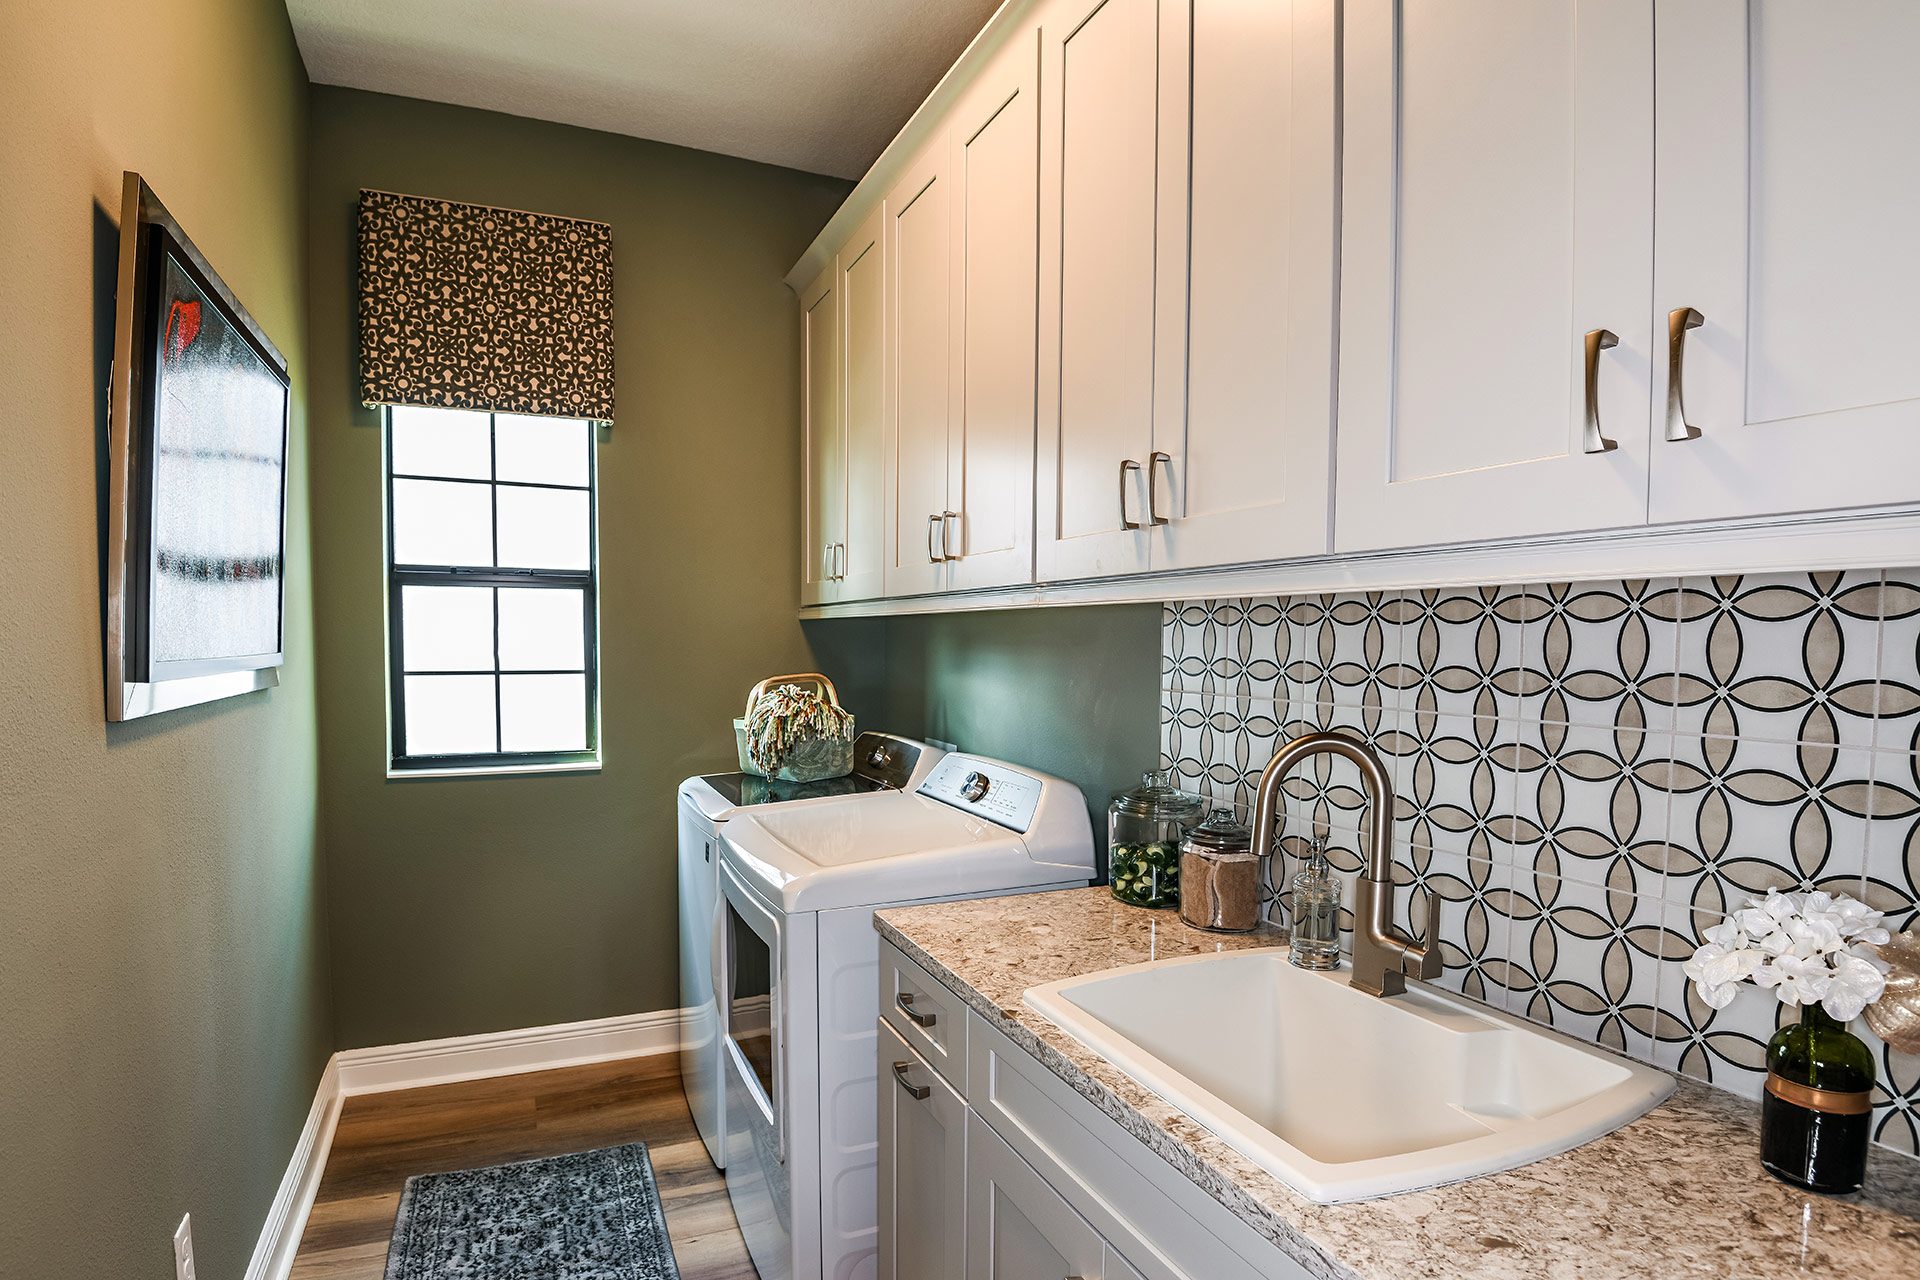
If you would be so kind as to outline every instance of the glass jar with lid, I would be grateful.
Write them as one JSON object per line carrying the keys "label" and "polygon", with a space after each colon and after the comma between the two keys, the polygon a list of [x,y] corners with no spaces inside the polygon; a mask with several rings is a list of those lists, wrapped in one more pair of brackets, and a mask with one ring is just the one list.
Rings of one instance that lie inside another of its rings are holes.
{"label": "glass jar with lid", "polygon": [[1252,851],[1252,831],[1236,819],[1231,809],[1219,808],[1185,837],[1181,851],[1179,911],[1184,922],[1200,929],[1222,932],[1248,932],[1260,923],[1261,890],[1258,860]]}
{"label": "glass jar with lid", "polygon": [[1146,908],[1174,907],[1179,902],[1179,863],[1181,839],[1204,817],[1205,803],[1199,796],[1179,790],[1171,770],[1145,773],[1140,785],[1115,797],[1109,808],[1110,881],[1113,895],[1122,902]]}

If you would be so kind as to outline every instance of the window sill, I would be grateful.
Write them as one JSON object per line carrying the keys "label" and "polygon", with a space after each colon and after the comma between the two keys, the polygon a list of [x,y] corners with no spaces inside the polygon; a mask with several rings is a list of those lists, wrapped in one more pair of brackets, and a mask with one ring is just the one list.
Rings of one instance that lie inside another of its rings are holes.
{"label": "window sill", "polygon": [[525,764],[472,765],[435,768],[387,768],[386,780],[416,780],[503,777],[529,775],[583,773],[599,773],[603,763],[596,759],[589,761],[577,761]]}

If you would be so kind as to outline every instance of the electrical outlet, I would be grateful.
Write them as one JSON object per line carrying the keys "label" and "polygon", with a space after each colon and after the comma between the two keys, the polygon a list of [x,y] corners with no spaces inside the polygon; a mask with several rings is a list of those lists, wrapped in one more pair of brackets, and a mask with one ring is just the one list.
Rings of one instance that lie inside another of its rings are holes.
{"label": "electrical outlet", "polygon": [[188,1213],[182,1219],[173,1236],[173,1248],[176,1271],[175,1280],[195,1280],[196,1276],[191,1231],[191,1217]]}

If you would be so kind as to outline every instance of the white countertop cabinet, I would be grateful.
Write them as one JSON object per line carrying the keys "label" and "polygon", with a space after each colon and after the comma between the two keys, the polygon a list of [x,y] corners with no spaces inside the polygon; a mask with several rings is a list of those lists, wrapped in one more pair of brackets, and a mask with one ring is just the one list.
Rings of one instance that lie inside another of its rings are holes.
{"label": "white countertop cabinet", "polygon": [[1336,549],[1350,551],[1640,524],[1646,511],[1653,242],[1653,0],[1413,0],[1348,0],[1345,6],[1343,194]]}
{"label": "white countertop cabinet", "polygon": [[845,422],[841,407],[842,394],[837,267],[832,262],[801,295],[803,472],[803,550],[801,568],[801,599],[804,606],[831,603],[837,599],[837,560],[845,529]]}
{"label": "white countertop cabinet", "polygon": [[[1902,0],[1855,0],[1809,5],[1792,0],[1694,0],[1657,8],[1658,121],[1654,319],[1658,329],[1651,518],[1659,522],[1751,516],[1915,501],[1920,485],[1920,273],[1920,166],[1913,164],[1920,89],[1912,64],[1920,46],[1920,7]],[[1680,331],[1680,397],[1670,395],[1669,324],[1689,307],[1702,318],[1698,328]]]}
{"label": "white countertop cabinet", "polygon": [[[1920,89],[1903,63],[1920,44],[1920,9],[1901,0],[1344,0],[1008,0],[789,277],[805,310],[808,501],[805,604],[896,611],[1630,575],[1882,566],[1909,558],[1920,532],[1920,262],[1920,170],[1905,162]],[[824,254],[882,219],[884,426],[877,446],[859,429],[872,391],[850,346],[871,340],[853,276],[817,282]],[[885,574],[874,578],[861,513],[875,447],[885,474]],[[845,360],[844,406],[815,373]],[[849,426],[839,443],[812,425],[837,411]],[[820,482],[836,465],[850,477],[837,499]]]}
{"label": "white countertop cabinet", "polygon": [[803,547],[801,587],[803,605],[817,605],[870,599],[884,594],[884,480],[888,454],[885,438],[885,343],[884,320],[886,261],[880,240],[882,221],[877,211],[844,243],[831,264],[802,294],[803,460]]}
{"label": "white countertop cabinet", "polygon": [[1326,551],[1330,477],[1335,197],[1335,34],[1331,3],[1223,4],[1175,0],[1057,0],[1041,9],[1041,353],[1037,561],[1040,582],[1259,561]]}

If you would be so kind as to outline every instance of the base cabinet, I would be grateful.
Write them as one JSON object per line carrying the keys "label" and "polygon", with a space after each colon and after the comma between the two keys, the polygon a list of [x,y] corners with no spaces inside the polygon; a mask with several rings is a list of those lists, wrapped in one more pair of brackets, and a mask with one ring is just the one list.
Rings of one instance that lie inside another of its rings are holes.
{"label": "base cabinet", "polygon": [[1079,1280],[1106,1280],[1140,1276],[1047,1183],[975,1114],[967,1115],[967,1280],[1055,1280],[1067,1276]]}
{"label": "base cabinet", "polygon": [[879,1079],[878,1138],[881,1152],[878,1192],[878,1277],[882,1280],[963,1280],[965,1205],[967,1201],[966,1114],[964,1100],[883,1020],[879,1028]]}
{"label": "base cabinet", "polygon": [[[884,1018],[880,1028],[879,1183],[879,1280],[1306,1280],[1310,1273],[1163,1161],[976,1013],[964,1013],[965,1061],[936,1072]],[[898,949],[882,945],[883,1003],[897,987],[951,994]]]}

